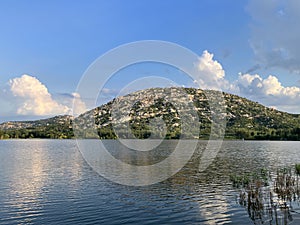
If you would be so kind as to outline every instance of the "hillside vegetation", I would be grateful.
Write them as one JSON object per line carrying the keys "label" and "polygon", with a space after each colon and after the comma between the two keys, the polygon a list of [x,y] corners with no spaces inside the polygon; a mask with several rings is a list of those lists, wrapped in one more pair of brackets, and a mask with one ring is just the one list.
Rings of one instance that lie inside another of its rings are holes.
{"label": "hillside vegetation", "polygon": [[[275,140],[300,140],[300,115],[290,114],[266,107],[260,104],[232,94],[223,93],[224,101],[226,108],[224,112],[212,111],[208,99],[212,99],[219,94],[217,91],[204,91],[199,89],[189,88],[153,88],[135,92],[125,96],[119,97],[107,103],[85,113],[74,119],[70,116],[59,116],[44,120],[17,122],[8,122],[0,125],[0,138],[74,138],[73,128],[73,124],[76,128],[76,137],[85,138],[91,138],[112,139],[117,137],[113,128],[118,129],[118,137],[123,138],[133,138],[128,131],[128,125],[133,135],[138,138],[146,138],[150,136],[154,138],[159,138],[164,137],[168,139],[185,138],[193,138],[208,139],[211,133],[212,115],[218,115],[226,120],[225,139],[232,139]],[[181,126],[180,110],[189,110],[187,109],[180,109],[179,105],[188,100],[192,102],[197,115],[187,112],[184,114],[189,118],[185,118],[185,121],[197,121],[200,130],[199,135],[195,136],[195,130],[192,130],[192,124],[190,132],[181,133]],[[156,118],[164,121],[166,132],[162,129],[151,129],[150,125],[152,120]],[[218,132],[222,133],[221,126],[219,130],[213,130],[212,136],[219,136]],[[127,112],[127,114],[111,114],[116,111],[116,107],[121,112]],[[221,101],[217,97],[214,102]]]}

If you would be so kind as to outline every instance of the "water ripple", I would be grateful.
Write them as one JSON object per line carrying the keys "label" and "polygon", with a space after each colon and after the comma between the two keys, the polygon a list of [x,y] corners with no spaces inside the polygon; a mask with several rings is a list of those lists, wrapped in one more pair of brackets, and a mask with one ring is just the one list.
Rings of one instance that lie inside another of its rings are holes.
{"label": "water ripple", "polygon": [[[130,187],[114,184],[100,176],[91,169],[83,159],[76,147],[75,141],[45,140],[0,141],[0,224],[108,224],[252,224],[245,209],[239,206],[236,200],[237,193],[232,187],[228,178],[230,173],[250,170],[261,167],[270,168],[300,162],[300,148],[298,142],[224,142],[223,146],[214,163],[203,174],[197,171],[200,154],[195,154],[193,158],[180,172],[164,182],[146,187]],[[294,221],[300,221],[300,216],[295,214]],[[199,153],[203,146],[199,145]]]}

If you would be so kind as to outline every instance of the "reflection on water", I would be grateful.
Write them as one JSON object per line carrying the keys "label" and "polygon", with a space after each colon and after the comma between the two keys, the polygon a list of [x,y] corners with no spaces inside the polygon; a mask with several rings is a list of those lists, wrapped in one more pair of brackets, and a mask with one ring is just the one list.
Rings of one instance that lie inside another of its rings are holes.
{"label": "reflection on water", "polygon": [[[49,186],[54,179],[65,176],[72,177],[72,180],[80,179],[81,169],[81,165],[78,163],[71,164],[67,171],[63,164],[68,163],[69,157],[65,157],[66,162],[62,161],[66,154],[64,148],[70,146],[70,143],[64,143],[35,140],[27,141],[5,141],[1,144],[8,147],[6,148],[0,148],[1,166],[1,179],[0,200],[3,210],[1,210],[7,217],[1,217],[0,221],[7,219],[4,224],[9,223],[9,221],[22,221],[26,223],[34,222],[39,217],[43,217],[46,212],[43,210],[46,198],[49,191]],[[72,156],[75,157],[81,157],[79,153]],[[14,148],[9,148],[11,144]],[[78,185],[75,181],[74,185]]]}
{"label": "reflection on water", "polygon": [[[78,140],[77,142],[81,152],[88,164],[98,173],[104,177],[116,183],[132,186],[142,186],[154,184],[167,179],[175,174],[183,168],[193,155],[198,143],[198,140],[182,140],[178,141],[168,140],[164,140],[158,147],[148,151],[138,151],[130,149],[123,145],[119,142],[114,140],[109,140],[105,141],[104,146],[100,140]],[[154,145],[161,140],[149,140],[149,143]],[[201,144],[198,149],[203,149]]]}
{"label": "reflection on water", "polygon": [[[265,167],[271,170],[300,162],[300,147],[298,142],[243,142],[225,141],[222,148],[214,162],[203,172],[198,171],[201,154],[207,142],[200,142],[197,150],[193,157],[181,171],[165,181],[154,185],[142,187],[132,187],[119,185],[111,182],[100,176],[89,167],[82,157],[76,146],[76,142],[71,140],[14,140],[14,141],[0,141],[0,224],[118,224],[254,224],[249,216],[247,207],[242,207],[237,200],[240,190],[233,188],[229,178],[229,174],[248,172],[260,168]],[[168,147],[155,152],[143,153],[145,155],[130,157],[130,151],[118,153],[112,152],[115,157],[128,162],[138,161],[142,159],[149,164],[157,162],[157,155],[164,159],[171,151],[172,147],[176,146],[176,142],[169,141]],[[293,218],[292,224],[299,224],[298,206],[293,205],[293,209],[288,212]],[[116,143],[111,141],[106,141],[105,145],[113,147]]]}
{"label": "reflection on water", "polygon": [[[33,142],[31,148],[29,148],[24,151],[18,151],[14,152],[13,158],[15,162],[11,166],[11,182],[9,186],[9,196],[17,196],[17,198],[12,198],[11,205],[17,209],[21,209],[17,216],[21,217],[24,212],[32,214],[38,214],[41,208],[40,201],[41,195],[43,192],[42,188],[45,186],[45,182],[47,182],[47,171],[44,171],[48,164],[47,157],[47,152],[43,150],[44,142]],[[27,218],[26,222],[31,222],[31,218]],[[20,142],[19,150],[23,148]]]}

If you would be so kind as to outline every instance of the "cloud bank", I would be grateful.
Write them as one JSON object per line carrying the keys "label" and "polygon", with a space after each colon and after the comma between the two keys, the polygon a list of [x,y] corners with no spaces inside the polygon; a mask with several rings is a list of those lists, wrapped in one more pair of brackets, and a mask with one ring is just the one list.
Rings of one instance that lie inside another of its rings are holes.
{"label": "cloud bank", "polygon": [[280,110],[289,112],[300,113],[300,88],[295,86],[287,87],[283,86],[276,76],[270,75],[267,78],[263,79],[260,75],[256,74],[253,75],[249,74],[240,74],[240,75],[236,83],[239,89],[239,94],[260,102],[268,106],[272,106]]}
{"label": "cloud bank", "polygon": [[243,73],[245,74],[240,73],[237,80],[230,82],[226,79],[226,74],[222,66],[218,61],[214,59],[214,55],[205,50],[196,65],[199,72],[199,79],[196,81],[201,88],[223,90],[223,91],[239,95],[261,103],[267,106],[274,107],[280,110],[295,113],[300,113],[300,88],[295,86],[287,87],[283,86],[276,76],[270,74],[267,78],[263,79],[261,75],[257,74]]}

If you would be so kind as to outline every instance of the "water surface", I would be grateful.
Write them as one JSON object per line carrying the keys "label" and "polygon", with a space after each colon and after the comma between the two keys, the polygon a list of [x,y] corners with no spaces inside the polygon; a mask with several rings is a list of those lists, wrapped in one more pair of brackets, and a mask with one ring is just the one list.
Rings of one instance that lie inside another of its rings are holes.
{"label": "water surface", "polygon": [[[189,163],[177,174],[163,182],[149,186],[141,187],[133,187],[116,184],[98,175],[85,161],[77,148],[76,141],[72,140],[9,140],[0,142],[0,224],[157,224],[253,224],[245,208],[241,207],[236,200],[238,190],[234,189],[229,181],[229,174],[250,171],[263,167],[271,169],[292,165],[300,162],[300,142],[240,141],[224,141],[222,148],[217,157],[205,172],[198,172],[200,153],[205,146],[207,142],[200,142],[197,152]],[[169,141],[159,148],[163,150],[151,154],[151,163],[155,163],[155,155],[160,154],[163,159],[177,141]],[[293,224],[299,224],[300,214],[292,212]],[[121,161],[124,156],[124,161],[128,160],[129,151],[124,154],[115,154]],[[116,146],[115,141],[107,140],[105,146]]]}

